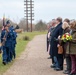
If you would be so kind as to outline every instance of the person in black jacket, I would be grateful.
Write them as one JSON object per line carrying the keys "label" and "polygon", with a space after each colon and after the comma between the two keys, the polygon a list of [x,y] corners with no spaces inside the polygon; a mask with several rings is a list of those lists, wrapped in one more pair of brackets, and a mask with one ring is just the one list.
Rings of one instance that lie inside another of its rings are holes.
{"label": "person in black jacket", "polygon": [[58,54],[58,49],[57,44],[58,46],[58,41],[55,39],[57,39],[61,36],[63,32],[62,25],[62,18],[60,17],[59,16],[56,20],[57,25],[53,32],[52,36],[51,37],[51,43],[50,41],[51,45],[51,55],[54,59],[54,65],[53,65],[55,70],[59,71],[62,70],[63,70],[63,54]]}
{"label": "person in black jacket", "polygon": [[51,59],[51,49],[50,51],[51,43],[50,45],[51,38],[53,31],[55,28],[56,24],[56,20],[54,19],[52,19],[51,24],[51,26],[49,30],[48,35],[49,45],[48,50],[50,57],[47,59]]}

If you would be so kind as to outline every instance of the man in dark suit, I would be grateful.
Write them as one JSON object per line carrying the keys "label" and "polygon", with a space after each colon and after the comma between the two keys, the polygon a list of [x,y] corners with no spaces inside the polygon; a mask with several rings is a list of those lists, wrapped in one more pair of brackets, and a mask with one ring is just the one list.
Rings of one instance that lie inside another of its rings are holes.
{"label": "man in dark suit", "polygon": [[52,19],[51,24],[51,26],[47,35],[48,35],[49,44],[49,48],[48,46],[49,50],[48,48],[49,53],[50,57],[47,59],[51,59],[51,49],[50,51],[51,43],[50,45],[51,37],[52,33],[55,28],[56,22],[56,20],[54,19]]}
{"label": "man in dark suit", "polygon": [[57,38],[58,40],[59,36],[61,36],[63,32],[62,25],[62,18],[58,17],[56,20],[57,25],[53,32],[52,36],[51,37],[51,43],[50,41],[51,45],[51,55],[53,59],[54,57],[54,64],[55,70],[60,71],[58,70],[63,70],[63,55],[62,54],[58,54],[58,46],[57,48],[58,43]]}

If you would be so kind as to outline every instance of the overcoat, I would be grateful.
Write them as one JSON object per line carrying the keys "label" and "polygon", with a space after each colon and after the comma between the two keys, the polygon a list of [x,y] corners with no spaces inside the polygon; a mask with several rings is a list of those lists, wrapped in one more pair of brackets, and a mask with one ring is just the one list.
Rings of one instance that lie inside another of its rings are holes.
{"label": "overcoat", "polygon": [[62,21],[61,23],[57,25],[53,32],[51,36],[51,43],[50,41],[51,45],[51,53],[50,51],[52,57],[53,56],[58,56],[58,46],[57,48],[58,41],[55,40],[57,39],[60,34],[61,36],[63,32],[62,25]]}
{"label": "overcoat", "polygon": [[[54,28],[50,28],[48,31],[47,36],[47,50],[48,52],[48,48],[51,40],[51,36],[53,31],[55,27],[52,27]],[[50,31],[50,38],[48,38],[48,34]]]}
{"label": "overcoat", "polygon": [[66,51],[67,54],[76,54],[76,30],[72,30],[72,34],[71,32],[72,37],[72,41],[68,42],[68,45]]}
{"label": "overcoat", "polygon": [[[64,52],[64,56],[67,56],[69,55],[66,55],[66,51],[68,43],[66,42],[67,43],[63,42],[62,43],[62,44]],[[63,34],[68,33],[70,32],[70,28],[68,26],[64,31],[63,29]]]}

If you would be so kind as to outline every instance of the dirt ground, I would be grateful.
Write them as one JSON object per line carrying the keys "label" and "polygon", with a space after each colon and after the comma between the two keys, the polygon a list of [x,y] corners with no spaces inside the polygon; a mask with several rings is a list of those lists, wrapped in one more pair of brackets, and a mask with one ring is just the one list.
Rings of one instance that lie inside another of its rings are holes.
{"label": "dirt ground", "polygon": [[50,56],[49,55],[46,50],[46,35],[39,35],[37,36],[33,39],[33,40],[28,43],[27,47],[24,52],[23,52],[19,58],[17,58],[13,65],[12,64],[11,68],[10,68],[2,75],[64,75],[63,72],[64,71],[54,71],[51,67],[50,69],[51,61],[50,59],[46,59]]}

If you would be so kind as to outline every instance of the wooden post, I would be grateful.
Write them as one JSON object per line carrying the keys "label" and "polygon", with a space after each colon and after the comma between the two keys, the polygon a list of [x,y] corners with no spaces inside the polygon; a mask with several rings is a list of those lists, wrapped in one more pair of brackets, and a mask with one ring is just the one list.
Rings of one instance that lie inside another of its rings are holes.
{"label": "wooden post", "polygon": [[33,7],[34,9],[34,5],[33,2],[35,1],[29,0],[24,0],[24,7],[25,5],[24,9],[25,7],[24,12],[25,16],[24,17],[26,18],[27,24],[27,33],[28,31],[28,22],[30,19],[30,26],[31,24],[30,29],[31,27],[30,31],[32,32],[32,22],[34,19],[33,20],[34,15],[33,10],[34,12]]}

